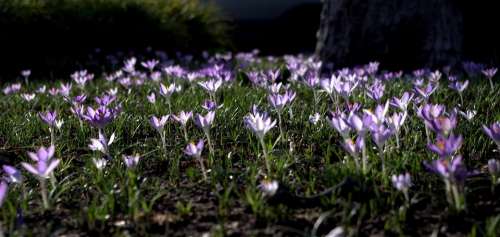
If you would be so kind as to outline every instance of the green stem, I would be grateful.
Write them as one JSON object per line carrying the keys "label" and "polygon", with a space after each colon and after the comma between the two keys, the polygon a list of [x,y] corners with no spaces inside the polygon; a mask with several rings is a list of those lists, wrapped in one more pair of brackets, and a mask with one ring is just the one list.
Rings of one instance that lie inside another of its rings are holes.
{"label": "green stem", "polygon": [[206,181],[208,180],[205,167],[202,159],[200,158],[202,157],[197,157],[197,159],[200,165],[201,171],[202,169],[202,174],[205,182]]}
{"label": "green stem", "polygon": [[48,198],[46,183],[45,179],[41,178],[40,179],[40,184],[42,200],[44,209],[46,210],[49,209],[50,206]]}
{"label": "green stem", "polygon": [[263,156],[264,154],[266,169],[269,176],[271,173],[271,169],[269,161],[269,159],[265,143],[264,144],[264,140],[265,139],[261,138],[259,139],[263,150]]}
{"label": "green stem", "polygon": [[182,126],[183,131],[184,135],[184,138],[186,142],[189,142],[189,140],[187,132],[186,126]]}

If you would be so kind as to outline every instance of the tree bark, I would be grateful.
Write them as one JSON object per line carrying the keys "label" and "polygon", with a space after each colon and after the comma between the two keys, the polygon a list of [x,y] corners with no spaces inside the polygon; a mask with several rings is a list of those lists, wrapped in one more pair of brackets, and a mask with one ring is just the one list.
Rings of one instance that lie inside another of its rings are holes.
{"label": "tree bark", "polygon": [[316,50],[316,54],[322,61],[335,63],[336,67],[349,66],[366,63],[370,61],[381,61],[383,66],[391,68],[413,68],[421,66],[437,66],[457,64],[461,59],[463,47],[463,26],[462,13],[454,0],[323,0],[323,6]]}

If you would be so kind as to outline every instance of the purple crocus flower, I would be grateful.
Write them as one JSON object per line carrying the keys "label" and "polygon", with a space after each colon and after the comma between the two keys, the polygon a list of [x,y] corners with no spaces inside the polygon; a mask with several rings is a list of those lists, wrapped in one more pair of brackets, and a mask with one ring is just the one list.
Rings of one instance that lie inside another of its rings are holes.
{"label": "purple crocus flower", "polygon": [[447,137],[444,136],[440,134],[438,134],[435,144],[428,144],[428,148],[432,151],[439,155],[442,158],[450,157],[457,153],[457,152],[460,148],[462,144],[463,139],[461,135],[456,135],[456,136],[452,134]]}
{"label": "purple crocus flower", "polygon": [[147,95],[147,100],[152,104],[154,104],[156,101],[156,95],[153,91],[151,94]]}
{"label": "purple crocus flower", "polygon": [[435,92],[438,87],[438,85],[432,85],[432,83],[428,83],[427,86],[423,87],[416,86],[415,89],[414,87],[416,93],[420,95],[424,100],[428,100],[431,95]]}
{"label": "purple crocus flower", "polygon": [[100,106],[109,106],[112,102],[116,100],[116,96],[113,96],[111,95],[106,94],[100,97],[95,97],[95,99],[96,103]]}
{"label": "purple crocus flower", "polygon": [[213,122],[215,117],[215,113],[214,111],[210,111],[204,116],[203,116],[200,114],[196,114],[195,118],[194,116],[194,121],[197,126],[207,132],[211,126]]}
{"label": "purple crocus flower", "polygon": [[449,117],[443,116],[439,116],[435,118],[433,118],[429,121],[426,121],[427,126],[433,130],[434,132],[442,134],[446,136],[447,135],[456,127],[457,123],[457,118],[456,113],[451,113]]}
{"label": "purple crocus flower", "polygon": [[85,94],[82,94],[78,95],[74,97],[73,98],[72,100],[73,104],[83,104],[85,101],[87,97]]}
{"label": "purple crocus flower", "polygon": [[305,83],[309,88],[314,89],[319,85],[319,78],[317,76],[313,74],[309,74],[306,78]]}
{"label": "purple crocus flower", "polygon": [[7,165],[3,165],[3,170],[7,176],[6,177],[8,182],[15,183],[21,183],[23,179],[21,172],[17,169],[12,166]]}
{"label": "purple crocus flower", "polygon": [[276,125],[276,121],[271,119],[266,113],[261,113],[257,111],[256,110],[254,106],[254,111],[244,117],[244,121],[247,127],[253,131],[258,138],[262,140],[267,132],[271,129]]}
{"label": "purple crocus flower", "polygon": [[342,142],[342,147],[353,157],[357,159],[362,151],[365,145],[365,140],[363,136],[358,136],[356,140],[357,141],[354,141],[350,138],[345,139],[343,143]]}
{"label": "purple crocus flower", "polygon": [[444,113],[445,109],[444,105],[436,104],[425,104],[417,109],[417,116],[425,120],[430,121],[440,116]]}
{"label": "purple crocus flower", "polygon": [[336,113],[332,113],[330,117],[327,121],[332,128],[333,128],[340,133],[342,137],[347,138],[349,137],[349,133],[351,132],[351,128],[350,125],[347,120],[347,115],[346,117],[345,113],[338,112]]}
{"label": "purple crocus flower", "polygon": [[40,119],[45,123],[51,127],[55,127],[56,123],[57,116],[57,112],[55,111],[47,111],[43,113],[40,112],[39,115]]}
{"label": "purple crocus flower", "polygon": [[21,73],[22,76],[25,77],[25,78],[30,76],[31,74],[31,70],[22,70]]}
{"label": "purple crocus flower", "polygon": [[404,191],[409,189],[412,186],[411,177],[409,173],[404,173],[406,174],[394,175],[391,178],[392,183],[394,187],[395,188],[400,191]]}
{"label": "purple crocus flower", "polygon": [[72,88],[72,84],[70,83],[65,84],[61,83],[59,90],[58,88],[58,93],[61,95],[65,97],[68,97],[70,93]]}
{"label": "purple crocus flower", "polygon": [[443,179],[453,183],[459,184],[463,184],[466,178],[470,175],[462,161],[462,156],[458,156],[451,160],[443,158],[433,161],[429,163],[424,163],[427,168],[432,172],[440,175]]}
{"label": "purple crocus flower", "polygon": [[109,140],[105,137],[103,133],[100,130],[98,139],[91,138],[91,144],[89,144],[89,148],[93,151],[99,151],[104,154],[107,155],[109,155],[109,146],[114,142],[115,138],[115,133],[112,134]]}
{"label": "purple crocus flower", "polygon": [[268,100],[272,107],[274,107],[277,111],[281,111],[287,104],[291,102],[290,98],[288,94],[289,93],[286,93],[282,95],[280,94],[271,94],[268,96]]}
{"label": "purple crocus flower", "polygon": [[123,160],[126,167],[130,169],[130,168],[134,168],[138,165],[140,157],[137,153],[136,155],[123,155]]}
{"label": "purple crocus flower", "polygon": [[495,159],[492,159],[488,160],[488,170],[491,175],[495,177],[498,177],[500,174],[500,161],[499,161]]}
{"label": "purple crocus flower", "polygon": [[458,93],[462,93],[467,87],[469,83],[469,81],[467,80],[463,82],[457,81],[453,81],[455,82],[450,83],[449,88],[450,88],[458,92]]}
{"label": "purple crocus flower", "polygon": [[483,125],[483,129],[486,134],[500,147],[500,122],[496,122],[492,124],[490,125],[492,126],[488,127],[485,125]]}
{"label": "purple crocus flower", "polygon": [[95,109],[91,107],[87,107],[87,110],[83,117],[88,123],[94,127],[101,129],[114,120],[118,115],[120,111],[120,107],[113,108],[109,108],[104,106],[101,106],[96,109]]}
{"label": "purple crocus flower", "polygon": [[364,112],[367,118],[367,119],[371,120],[370,123],[371,124],[380,125],[386,121],[386,115],[389,109],[389,101],[388,101],[383,105],[379,104],[375,109],[375,110],[373,113],[371,110],[365,109]]}
{"label": "purple crocus flower", "polygon": [[348,81],[342,82],[342,81],[335,85],[335,89],[338,94],[341,95],[346,101],[350,97],[353,91],[357,88],[358,84],[358,82],[352,82]]}
{"label": "purple crocus flower", "polygon": [[48,148],[40,147],[37,153],[28,152],[28,156],[34,161],[36,162],[36,166],[23,162],[21,164],[26,170],[33,174],[41,179],[47,179],[53,171],[58,165],[60,161],[59,159],[52,159],[55,149],[53,145]]}
{"label": "purple crocus flower", "polygon": [[24,100],[28,102],[33,100],[34,98],[35,100],[36,95],[34,93],[28,94],[29,93],[25,93],[21,94],[21,96]]}
{"label": "purple crocus flower", "polygon": [[371,135],[372,135],[372,139],[380,150],[382,152],[384,148],[386,141],[393,135],[395,131],[391,128],[383,124],[378,124],[380,125],[373,124],[370,129]]}
{"label": "purple crocus flower", "polygon": [[373,84],[373,85],[368,88],[367,94],[372,100],[377,101],[377,102],[381,100],[384,94],[385,88],[384,84],[382,84],[382,82],[378,80]]}
{"label": "purple crocus flower", "polygon": [[211,100],[205,100],[203,104],[202,103],[202,108],[208,111],[214,111],[223,107],[223,105],[217,105],[217,103]]}
{"label": "purple crocus flower", "polygon": [[145,62],[141,62],[141,65],[145,68],[151,71],[153,71],[155,67],[159,64],[159,61],[157,60],[149,60]]}
{"label": "purple crocus flower", "polygon": [[222,86],[222,80],[207,80],[209,81],[202,82],[198,82],[198,86],[199,85],[205,90],[211,94],[215,94],[218,89]]}
{"label": "purple crocus flower", "polygon": [[7,182],[3,181],[0,180],[0,207],[2,206],[5,199],[7,195],[8,190],[8,186]]}
{"label": "purple crocus flower", "polygon": [[488,79],[492,79],[496,74],[497,72],[497,68],[487,68],[489,69],[482,70],[483,75],[487,77]]}
{"label": "purple crocus flower", "polygon": [[160,83],[160,95],[161,95],[167,98],[171,97],[171,96],[175,91],[176,93],[177,87],[175,83],[170,84],[168,87],[166,86],[162,83]]}
{"label": "purple crocus flower", "polygon": [[309,122],[314,125],[316,125],[321,119],[321,115],[319,113],[315,113],[315,114],[309,116]]}
{"label": "purple crocus flower", "polygon": [[150,119],[150,123],[153,128],[159,132],[161,132],[162,131],[170,116],[171,115],[164,115],[159,118],[155,116],[152,116]]}
{"label": "purple crocus flower", "polygon": [[335,75],[332,75],[330,79],[324,79],[320,81],[320,85],[321,87],[327,94],[332,95],[335,89],[335,85],[340,82],[340,77],[336,77]]}
{"label": "purple crocus flower", "polygon": [[189,156],[194,157],[198,159],[200,158],[204,147],[204,141],[205,140],[201,139],[196,144],[192,143],[189,143],[186,147],[184,151],[185,154]]}
{"label": "purple crocus flower", "polygon": [[186,125],[189,120],[193,115],[194,114],[190,111],[188,112],[182,111],[178,114],[180,115],[172,115],[172,117],[175,121],[179,122],[182,126],[186,126]]}

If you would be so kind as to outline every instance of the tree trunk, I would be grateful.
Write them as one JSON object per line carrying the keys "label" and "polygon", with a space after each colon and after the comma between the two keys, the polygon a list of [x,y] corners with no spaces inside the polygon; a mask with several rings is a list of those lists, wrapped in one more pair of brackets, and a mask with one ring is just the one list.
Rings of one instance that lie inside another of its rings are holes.
{"label": "tree trunk", "polygon": [[423,66],[433,66],[450,65],[458,63],[461,59],[463,44],[463,26],[462,13],[454,0],[323,0],[323,7],[316,51],[317,56],[324,62],[332,62],[338,67],[355,65],[377,60],[381,62],[383,66],[390,68],[399,68],[408,69]]}

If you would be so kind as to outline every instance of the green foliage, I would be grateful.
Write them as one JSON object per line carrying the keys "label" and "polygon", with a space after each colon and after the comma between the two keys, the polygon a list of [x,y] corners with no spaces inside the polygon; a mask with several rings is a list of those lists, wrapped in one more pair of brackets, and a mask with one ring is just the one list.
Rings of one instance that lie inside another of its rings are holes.
{"label": "green foliage", "polygon": [[[17,0],[15,1],[0,1],[0,31],[2,35],[0,42],[0,63],[8,70],[2,70],[1,75],[18,73],[21,69],[30,68],[40,72],[55,72],[64,76],[69,72],[81,66],[93,63],[97,60],[104,60],[107,53],[115,53],[122,50],[126,55],[131,51],[145,51],[148,47],[169,52],[181,51],[186,52],[199,52],[205,49],[220,49],[228,46],[227,25],[216,6],[209,3],[201,3],[197,0]],[[96,48],[101,49],[95,55],[89,56]]]}

